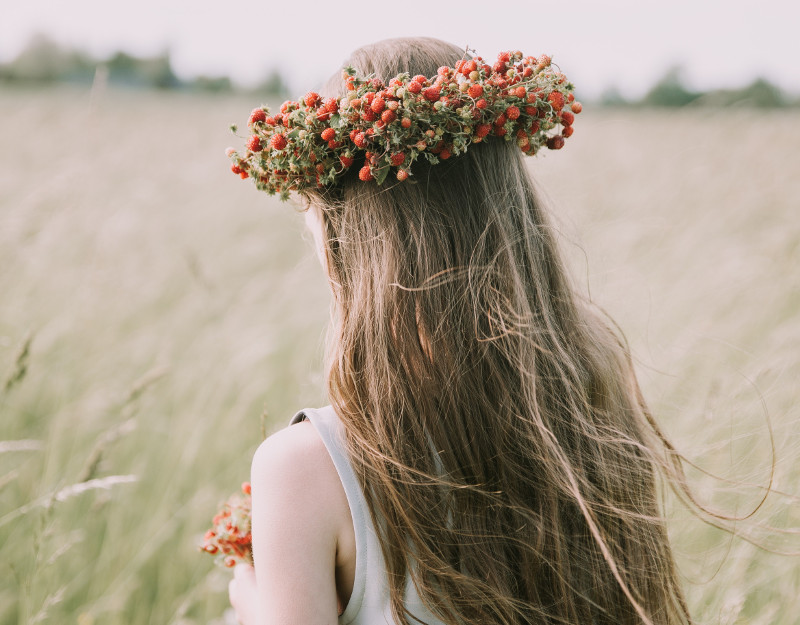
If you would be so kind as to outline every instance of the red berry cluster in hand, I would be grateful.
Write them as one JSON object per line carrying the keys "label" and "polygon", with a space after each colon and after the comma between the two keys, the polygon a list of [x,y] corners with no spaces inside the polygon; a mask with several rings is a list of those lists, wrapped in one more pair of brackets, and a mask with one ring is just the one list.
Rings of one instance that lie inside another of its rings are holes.
{"label": "red berry cluster in hand", "polygon": [[201,549],[207,553],[217,556],[218,561],[230,568],[238,563],[253,564],[251,537],[251,507],[250,484],[246,481],[242,486],[242,495],[236,494],[229,498],[218,513],[213,518],[213,527],[206,532]]}
{"label": "red berry cluster in hand", "polygon": [[351,168],[356,168],[360,180],[382,184],[391,171],[400,182],[410,178],[414,161],[422,157],[432,164],[464,153],[469,146],[495,136],[514,141],[526,155],[534,155],[540,148],[560,149],[574,131],[573,122],[583,106],[573,98],[573,86],[564,75],[552,67],[550,56],[531,57],[518,51],[501,53],[492,66],[478,56],[457,62],[454,67],[440,67],[435,77],[398,75],[386,83],[374,77],[358,77],[354,68],[345,68],[346,96],[326,99],[311,91],[298,101],[285,101],[279,114],[271,116],[266,106],[251,111],[246,154],[229,150],[233,171],[243,178],[252,177],[257,187],[287,200],[289,192],[330,185]]}

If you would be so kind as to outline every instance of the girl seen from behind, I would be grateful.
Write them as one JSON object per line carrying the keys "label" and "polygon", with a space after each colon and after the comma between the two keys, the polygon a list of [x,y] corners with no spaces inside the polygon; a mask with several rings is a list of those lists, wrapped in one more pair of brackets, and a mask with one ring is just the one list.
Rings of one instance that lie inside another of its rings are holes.
{"label": "girl seen from behind", "polygon": [[[659,499],[660,479],[684,487],[679,458],[649,413],[638,386],[625,341],[612,322],[572,285],[560,255],[556,235],[525,167],[522,137],[503,140],[496,129],[527,130],[507,114],[491,135],[452,155],[417,160],[402,173],[379,181],[361,174],[375,154],[355,148],[341,156],[355,162],[330,181],[298,188],[333,295],[327,362],[328,408],[301,410],[288,427],[265,441],[255,455],[252,476],[254,569],[239,566],[230,597],[241,623],[318,624],[394,624],[674,624],[691,622],[675,569]],[[386,40],[357,50],[346,64],[387,84],[398,75],[435,77],[440,67],[456,67],[465,56],[461,49],[431,38]],[[408,94],[393,99],[395,116],[376,120],[378,136],[401,123]],[[347,102],[348,82],[337,73],[320,96]],[[463,106],[476,105],[482,95],[468,90],[486,75],[467,72]],[[513,56],[501,70],[513,88]],[[278,145],[254,143],[256,156]],[[408,125],[426,123],[418,115]]]}

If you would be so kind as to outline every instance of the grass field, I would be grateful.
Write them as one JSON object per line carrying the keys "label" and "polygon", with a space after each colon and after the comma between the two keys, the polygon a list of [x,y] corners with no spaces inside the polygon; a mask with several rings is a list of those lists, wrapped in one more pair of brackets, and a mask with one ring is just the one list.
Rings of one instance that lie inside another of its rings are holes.
{"label": "grass field", "polygon": [[[320,358],[328,312],[328,289],[295,210],[261,194],[229,173],[223,150],[232,143],[228,123],[243,123],[255,102],[231,98],[56,91],[0,93],[0,295],[0,623],[177,624],[220,622],[227,603],[227,574],[194,548],[220,501],[248,476],[250,456],[265,433],[283,426],[298,408],[325,402]],[[771,467],[770,423],[775,435],[775,489],[755,516],[736,527],[771,549],[800,552],[800,536],[763,529],[762,524],[800,529],[800,178],[797,174],[800,113],[697,110],[673,112],[586,112],[576,121],[576,133],[563,152],[532,160],[531,169],[551,204],[576,281],[622,325],[638,362],[643,387],[659,420],[683,452],[701,467],[738,483],[734,485],[688,470],[700,501],[741,515],[758,504]],[[800,558],[775,555],[703,524],[669,498],[671,529],[693,612],[700,623],[796,624],[800,619]]]}

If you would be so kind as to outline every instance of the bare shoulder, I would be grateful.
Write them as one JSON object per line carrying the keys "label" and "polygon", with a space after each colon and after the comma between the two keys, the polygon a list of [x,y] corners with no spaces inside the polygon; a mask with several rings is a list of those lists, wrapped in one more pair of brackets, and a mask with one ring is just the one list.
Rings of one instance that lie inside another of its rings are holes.
{"label": "bare shoulder", "polygon": [[260,482],[271,484],[283,483],[288,486],[300,482],[305,482],[307,487],[312,487],[319,480],[327,481],[332,477],[336,477],[336,471],[322,439],[314,426],[307,420],[280,430],[263,441],[255,452],[251,471],[253,478]]}
{"label": "bare shoulder", "polygon": [[287,427],[268,437],[256,450],[251,467],[251,478],[254,498],[260,495],[268,497],[270,505],[287,506],[297,514],[325,511],[326,515],[315,515],[317,523],[333,523],[327,529],[338,533],[340,524],[349,512],[345,495],[337,471],[321,437],[314,426],[308,420]]}
{"label": "bare shoulder", "polygon": [[[349,510],[343,488],[334,464],[319,433],[311,423],[302,422],[283,429],[266,439],[257,449],[251,466],[253,551],[262,621],[266,623],[336,623],[337,609],[336,565],[341,535],[349,519]],[[312,594],[305,591],[309,588],[315,589]]]}

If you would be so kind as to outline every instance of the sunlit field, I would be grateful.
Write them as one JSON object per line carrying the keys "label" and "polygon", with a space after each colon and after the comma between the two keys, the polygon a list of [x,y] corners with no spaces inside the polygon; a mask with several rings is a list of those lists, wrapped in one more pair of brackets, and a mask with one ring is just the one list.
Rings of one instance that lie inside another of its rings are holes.
{"label": "sunlit field", "polygon": [[[255,100],[190,96],[50,91],[0,92],[0,623],[156,624],[223,623],[229,574],[196,548],[219,503],[249,475],[250,456],[264,435],[284,426],[298,408],[326,404],[321,360],[329,300],[327,286],[295,206],[271,199],[229,172],[224,148],[243,144],[227,131],[233,121],[243,126]],[[530,167],[553,213],[577,286],[613,316],[629,339],[643,388],[661,425],[696,468],[686,467],[698,501],[717,511],[744,517],[759,505],[774,465],[773,491],[753,516],[736,524],[737,538],[703,524],[667,493],[670,528],[693,615],[703,624],[796,624],[800,618],[800,559],[765,551],[800,551],[800,535],[767,528],[800,528],[800,113],[735,110],[596,112],[587,107],[564,151],[531,160]]]}

